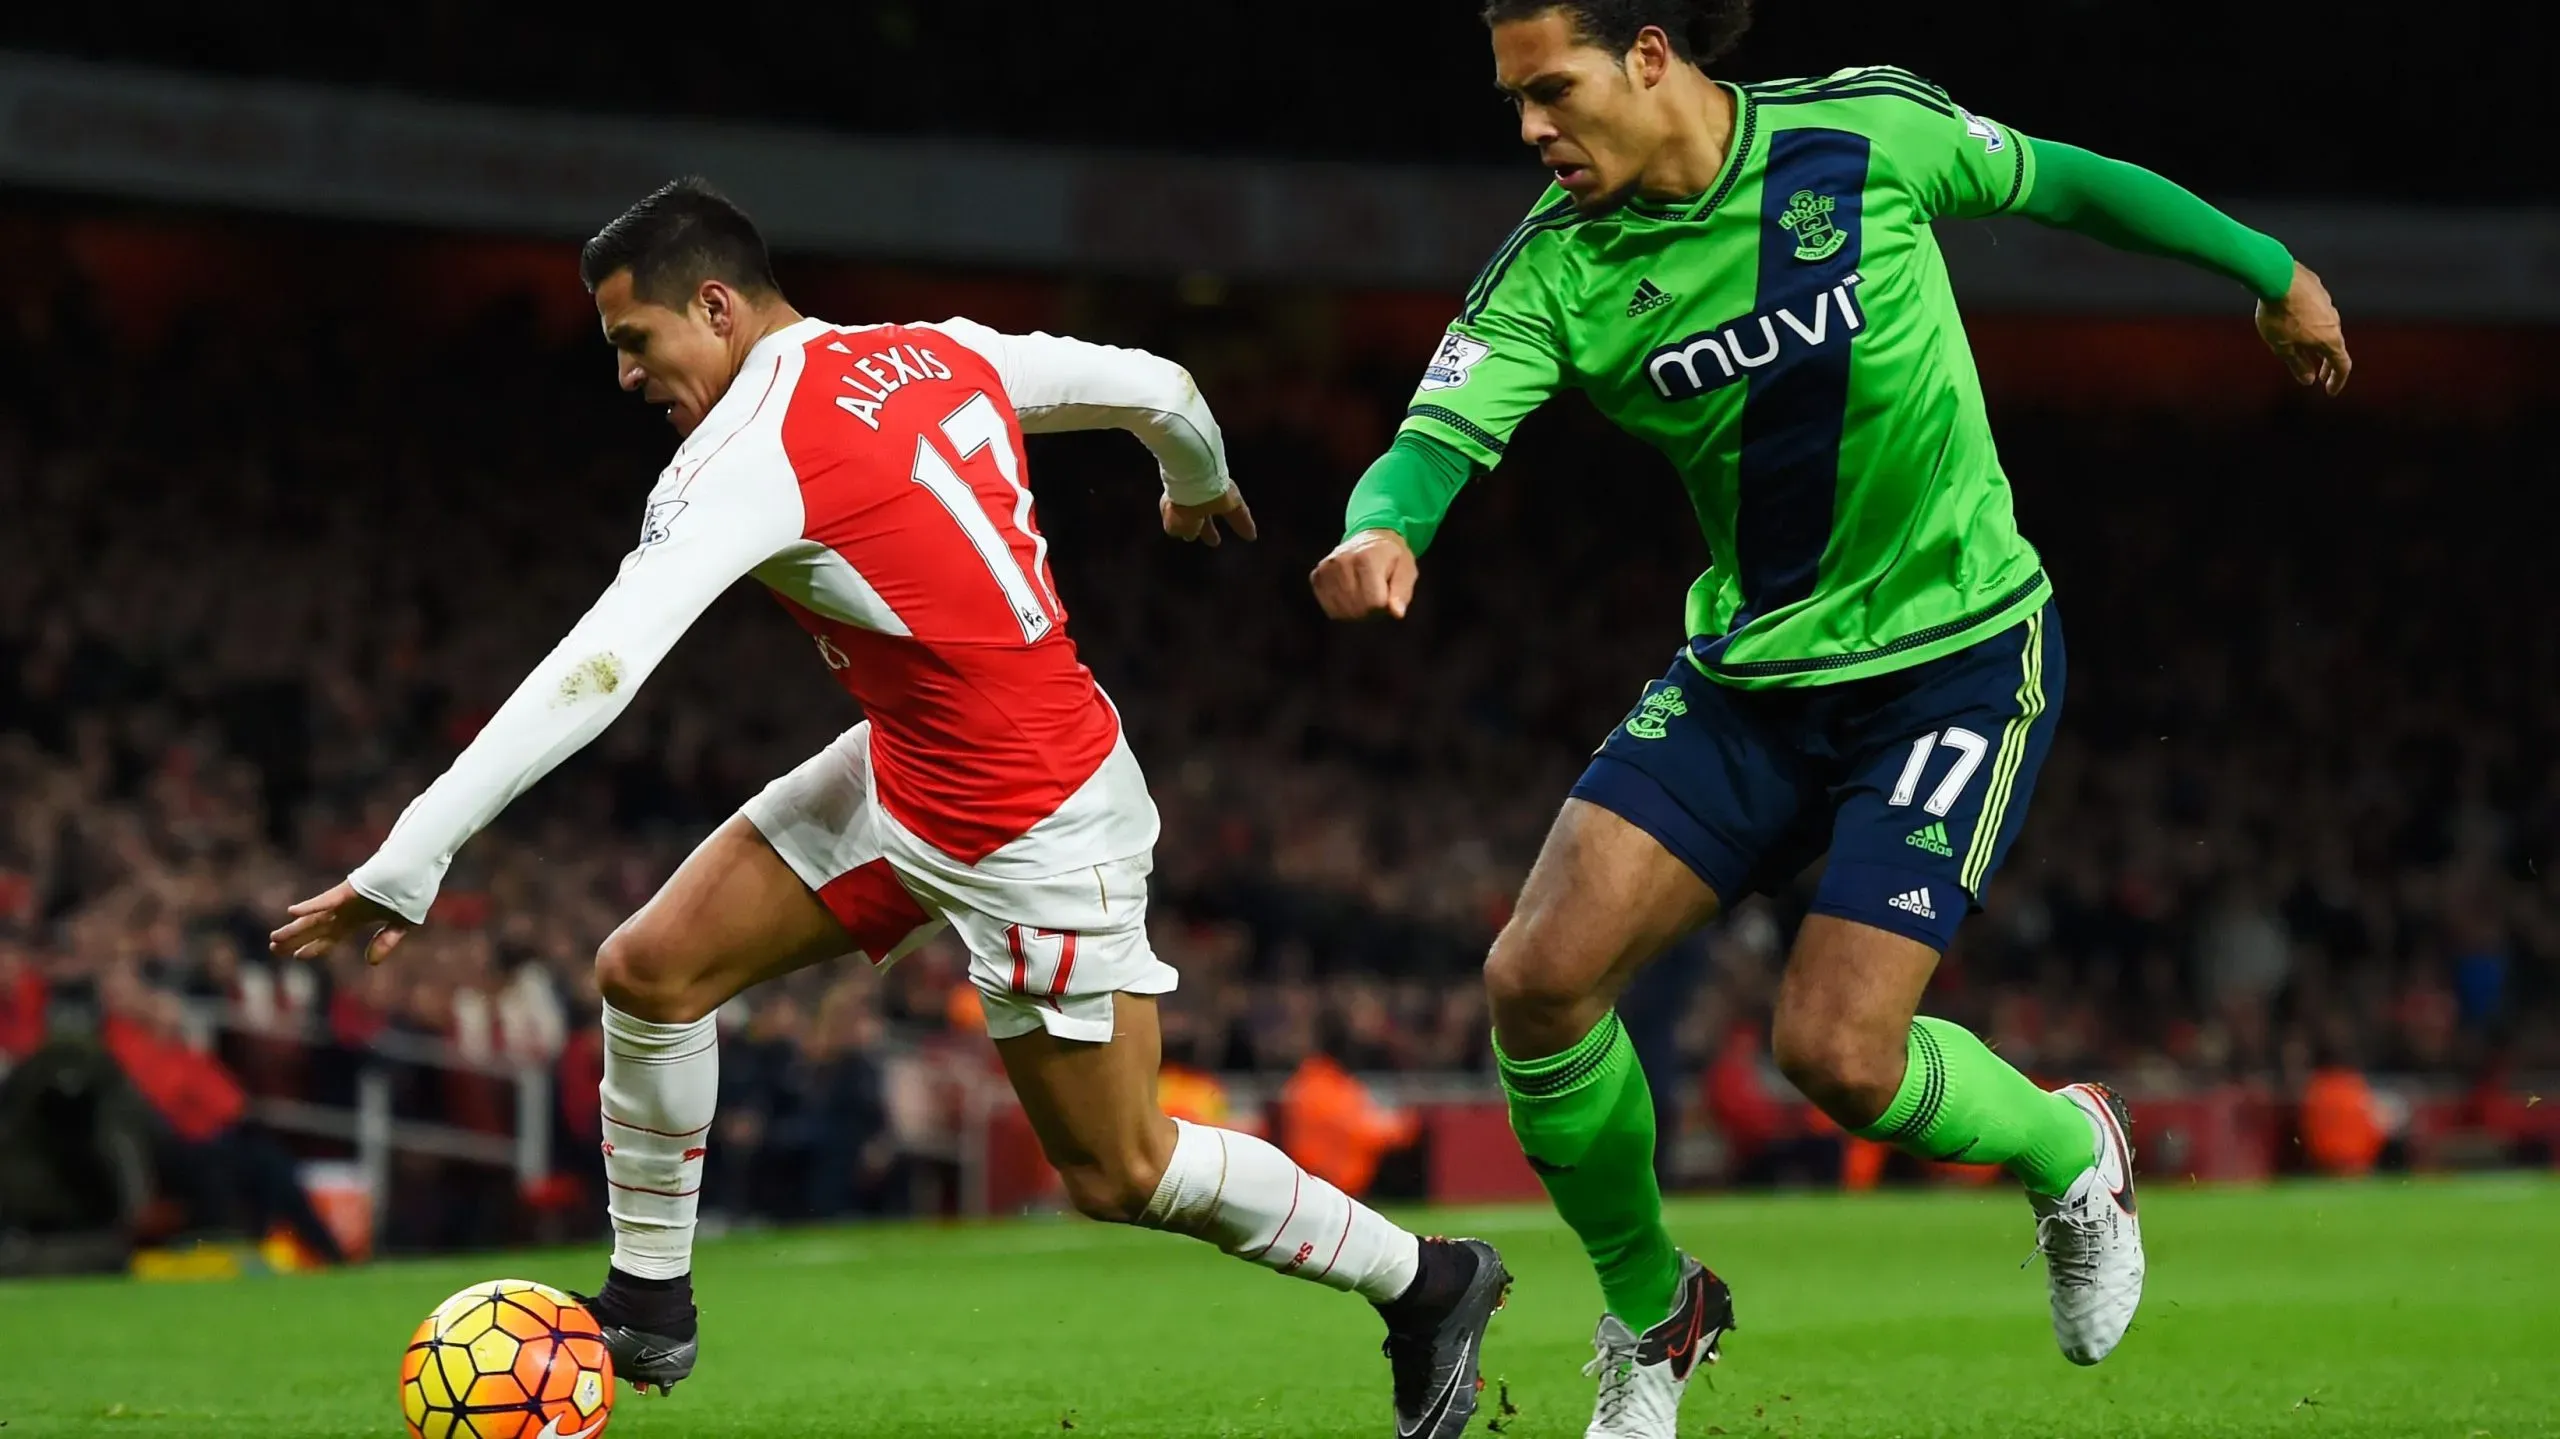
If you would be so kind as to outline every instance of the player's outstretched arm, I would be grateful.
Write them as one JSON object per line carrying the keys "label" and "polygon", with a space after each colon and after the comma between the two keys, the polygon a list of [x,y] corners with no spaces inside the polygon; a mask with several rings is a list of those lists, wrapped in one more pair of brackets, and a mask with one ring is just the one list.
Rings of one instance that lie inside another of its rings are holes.
{"label": "player's outstretched arm", "polygon": [[2246,284],[2257,298],[2259,331],[2300,383],[2320,385],[2331,396],[2342,390],[2351,368],[2337,313],[2318,277],[2295,261],[2280,242],[2244,225],[2178,185],[2148,170],[2058,142],[2034,140],[2034,183],[2013,210],[2021,216],[2089,236],[2116,248],[2178,259]]}
{"label": "player's outstretched arm", "polygon": [[730,584],[799,536],[801,520],[797,487],[787,470],[743,463],[698,472],[682,507],[659,506],[639,548],[626,558],[615,582],[550,654],[527,676],[445,772],[406,808],[379,850],[342,883],[289,909],[288,921],[269,936],[271,953],[311,959],[368,933],[367,959],[379,963],[411,928],[423,923],[456,851],[520,793],[602,732],[625,708],[684,631]]}
{"label": "player's outstretched arm", "polygon": [[1230,474],[1219,425],[1189,373],[1178,364],[1149,352],[1040,333],[1006,334],[969,320],[953,319],[934,327],[952,334],[990,360],[1003,379],[1020,426],[1026,434],[1091,429],[1123,429],[1135,435],[1158,461],[1163,487],[1158,509],[1166,534],[1216,547],[1222,522],[1244,540],[1258,538],[1254,520]]}

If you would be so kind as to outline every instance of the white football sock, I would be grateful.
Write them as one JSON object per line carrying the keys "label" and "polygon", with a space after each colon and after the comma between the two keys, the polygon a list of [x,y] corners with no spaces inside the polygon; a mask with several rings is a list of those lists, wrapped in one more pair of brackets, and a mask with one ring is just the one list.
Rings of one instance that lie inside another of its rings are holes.
{"label": "white football sock", "polygon": [[671,1279],[689,1274],[704,1156],[717,1101],[718,1051],[714,1016],[688,1024],[661,1024],[634,1018],[607,1004],[603,1010],[604,1060],[601,1093],[604,1165],[609,1186],[608,1207],[615,1236],[612,1264],[638,1278]]}
{"label": "white football sock", "polygon": [[1402,1296],[1418,1272],[1418,1240],[1328,1182],[1304,1171],[1274,1145],[1241,1133],[1177,1120],[1178,1143],[1140,1224],[1205,1239],[1238,1258],[1384,1304]]}

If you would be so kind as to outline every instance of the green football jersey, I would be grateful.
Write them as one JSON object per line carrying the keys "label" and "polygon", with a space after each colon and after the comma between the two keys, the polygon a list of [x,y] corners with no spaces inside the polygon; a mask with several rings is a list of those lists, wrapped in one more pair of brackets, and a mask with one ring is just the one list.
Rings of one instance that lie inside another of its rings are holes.
{"label": "green football jersey", "polygon": [[2015,131],[1965,112],[1934,86],[1900,69],[1867,67],[1812,80],[1738,87],[1730,151],[1711,190],[1676,204],[1637,199],[1590,217],[1553,187],[1476,280],[1419,387],[1403,425],[1494,467],[1519,423],[1551,394],[1578,388],[1614,423],[1660,450],[1681,474],[1713,560],[1688,597],[1690,655],[1705,675],[1738,686],[1816,685],[1894,670],[1953,651],[2026,618],[2050,592],[2037,553],[2019,534],[1932,219],[1996,215],[2020,205],[2036,182],[2033,150]]}

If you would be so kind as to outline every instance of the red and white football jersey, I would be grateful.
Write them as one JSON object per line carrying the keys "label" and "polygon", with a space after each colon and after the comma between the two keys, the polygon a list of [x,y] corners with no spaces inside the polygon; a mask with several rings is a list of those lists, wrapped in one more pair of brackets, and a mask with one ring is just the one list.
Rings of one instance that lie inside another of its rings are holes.
{"label": "red and white football jersey", "polygon": [[1167,493],[1184,504],[1210,501],[1229,487],[1221,434],[1187,373],[1154,355],[1044,335],[1008,336],[968,321],[848,328],[806,318],[760,341],[725,395],[681,446],[650,496],[640,540],[608,591],[509,698],[446,773],[406,809],[379,852],[350,877],[358,891],[421,922],[457,849],[525,788],[603,731],[698,615],[740,576],[753,575],[789,610],[871,722],[872,789],[894,857],[955,882],[1039,878],[1149,850],[1157,818],[1112,706],[1075,653],[1035,517],[1022,441],[1024,432],[1113,427],[1134,431],[1156,456]]}

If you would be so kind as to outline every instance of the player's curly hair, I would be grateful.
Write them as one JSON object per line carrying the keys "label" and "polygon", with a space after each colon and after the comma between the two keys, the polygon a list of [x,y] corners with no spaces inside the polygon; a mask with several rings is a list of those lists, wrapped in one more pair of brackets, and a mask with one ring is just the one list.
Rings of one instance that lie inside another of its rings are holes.
{"label": "player's curly hair", "polygon": [[1482,13],[1487,25],[1532,18],[1557,10],[1571,18],[1578,37],[1613,54],[1625,54],[1645,27],[1662,28],[1679,57],[1701,67],[1724,59],[1750,28],[1753,0],[1489,0]]}

